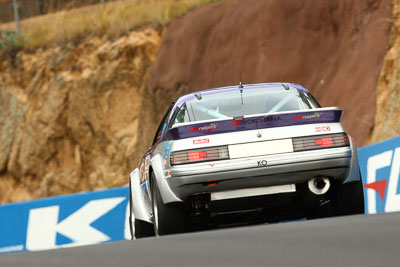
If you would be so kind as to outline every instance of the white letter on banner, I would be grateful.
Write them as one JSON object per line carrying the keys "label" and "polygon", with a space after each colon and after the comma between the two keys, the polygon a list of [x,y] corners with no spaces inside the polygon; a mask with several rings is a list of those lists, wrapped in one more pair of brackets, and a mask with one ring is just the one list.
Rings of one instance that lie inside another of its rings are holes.
{"label": "white letter on banner", "polygon": [[31,209],[29,212],[28,227],[27,231],[26,244],[26,250],[41,250],[53,248],[55,247],[56,237],[56,228],[58,220],[59,210],[59,206],[52,206],[43,208]]}
{"label": "white letter on banner", "polygon": [[400,173],[400,147],[399,147],[395,149],[395,150],[393,158],[391,171],[388,188],[387,194],[387,198],[385,208],[385,212],[387,212],[400,211],[400,194],[397,194],[397,191]]}
{"label": "white letter on banner", "polygon": [[[59,247],[67,247],[91,244],[107,241],[111,238],[89,225],[107,213],[125,199],[125,197],[118,197],[116,198],[111,198],[95,200],[90,201],[81,208],[67,217],[61,222],[57,224],[59,207],[55,206],[30,210],[28,224],[26,248],[29,250],[38,250],[49,249]],[[56,234],[57,232],[73,240],[73,243],[57,246],[56,243]]]}
{"label": "white letter on banner", "polygon": [[[367,185],[376,181],[376,174],[377,170],[386,167],[390,165],[393,151],[391,150],[370,157],[367,162]],[[368,206],[368,213],[376,213],[376,192],[373,190],[367,190]]]}
{"label": "white letter on banner", "polygon": [[99,218],[107,213],[117,205],[123,201],[126,197],[119,197],[117,198],[113,198],[94,200],[89,202],[84,206],[80,209],[66,218],[60,223],[58,224],[57,229],[58,232],[66,236],[74,241],[74,245],[84,245],[97,243],[107,241],[111,238],[89,225]]}

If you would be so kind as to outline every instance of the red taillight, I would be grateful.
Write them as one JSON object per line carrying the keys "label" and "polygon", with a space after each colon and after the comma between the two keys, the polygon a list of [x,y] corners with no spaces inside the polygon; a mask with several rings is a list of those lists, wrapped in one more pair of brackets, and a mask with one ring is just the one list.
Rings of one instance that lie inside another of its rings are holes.
{"label": "red taillight", "polygon": [[229,154],[227,146],[223,146],[219,147],[203,148],[200,150],[195,150],[177,151],[171,152],[171,165],[176,165],[180,164],[200,162],[225,159],[229,159]]}
{"label": "red taillight", "polygon": [[191,152],[188,152],[189,160],[190,161],[195,161],[204,160],[202,159],[207,158],[207,152],[201,151],[195,151]]}
{"label": "red taillight", "polygon": [[332,146],[332,137],[325,137],[327,138],[323,138],[317,139],[314,141],[316,145],[325,146]]}
{"label": "red taillight", "polygon": [[349,146],[349,141],[348,136],[344,133],[339,133],[337,134],[321,135],[301,137],[294,138],[292,139],[293,145],[293,149],[295,152],[325,148],[331,148],[338,147]]}

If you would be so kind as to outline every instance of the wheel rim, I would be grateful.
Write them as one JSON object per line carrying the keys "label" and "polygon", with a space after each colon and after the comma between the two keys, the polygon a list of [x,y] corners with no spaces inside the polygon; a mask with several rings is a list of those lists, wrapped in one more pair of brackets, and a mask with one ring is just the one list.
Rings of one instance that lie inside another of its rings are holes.
{"label": "wheel rim", "polygon": [[156,236],[159,236],[158,231],[159,226],[158,213],[158,200],[157,195],[155,191],[157,188],[155,187],[153,191],[153,207],[154,227],[154,231]]}

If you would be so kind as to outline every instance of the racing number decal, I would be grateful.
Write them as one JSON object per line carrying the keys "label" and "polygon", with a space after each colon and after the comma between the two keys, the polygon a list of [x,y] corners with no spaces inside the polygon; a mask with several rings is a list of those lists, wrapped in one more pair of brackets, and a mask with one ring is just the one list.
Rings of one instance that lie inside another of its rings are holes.
{"label": "racing number decal", "polygon": [[318,127],[315,127],[315,132],[330,132],[331,130],[330,126],[322,126]]}
{"label": "racing number decal", "polygon": [[202,138],[204,139],[199,139],[193,140],[193,144],[205,144],[210,142],[209,138]]}
{"label": "racing number decal", "polygon": [[267,161],[265,160],[260,160],[262,161],[257,161],[258,167],[263,167],[267,166]]}

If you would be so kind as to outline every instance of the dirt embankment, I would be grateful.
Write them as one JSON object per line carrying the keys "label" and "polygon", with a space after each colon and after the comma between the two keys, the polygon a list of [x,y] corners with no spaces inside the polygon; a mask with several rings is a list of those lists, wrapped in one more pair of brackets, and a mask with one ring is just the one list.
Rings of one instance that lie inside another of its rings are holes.
{"label": "dirt embankment", "polygon": [[370,133],[369,143],[374,143],[400,135],[400,125],[399,121],[400,111],[400,0],[395,0],[393,8],[393,22],[392,29],[388,52],[385,57],[376,91],[377,99],[377,109],[373,131]]}
{"label": "dirt embankment", "polygon": [[134,32],[113,42],[96,38],[88,40],[75,47],[69,46],[37,51],[33,53],[19,52],[14,66],[7,60],[0,68],[0,203],[103,188],[126,184],[129,173],[137,161],[141,140],[136,133],[142,123],[140,114],[146,94],[144,86],[150,66],[161,42],[160,34],[152,29],[139,32]]}
{"label": "dirt embankment", "polygon": [[168,27],[156,61],[151,70],[148,85],[149,91],[167,91],[174,95],[178,93],[213,87],[238,83],[238,69],[240,65],[244,83],[279,81],[298,82],[309,88],[323,106],[338,106],[344,109],[344,126],[360,145],[366,144],[368,134],[374,124],[376,100],[375,91],[383,58],[386,52],[391,23],[391,0],[368,0],[309,1],[271,0],[266,1],[254,0],[231,0],[216,3],[200,8],[184,18],[173,23]]}

